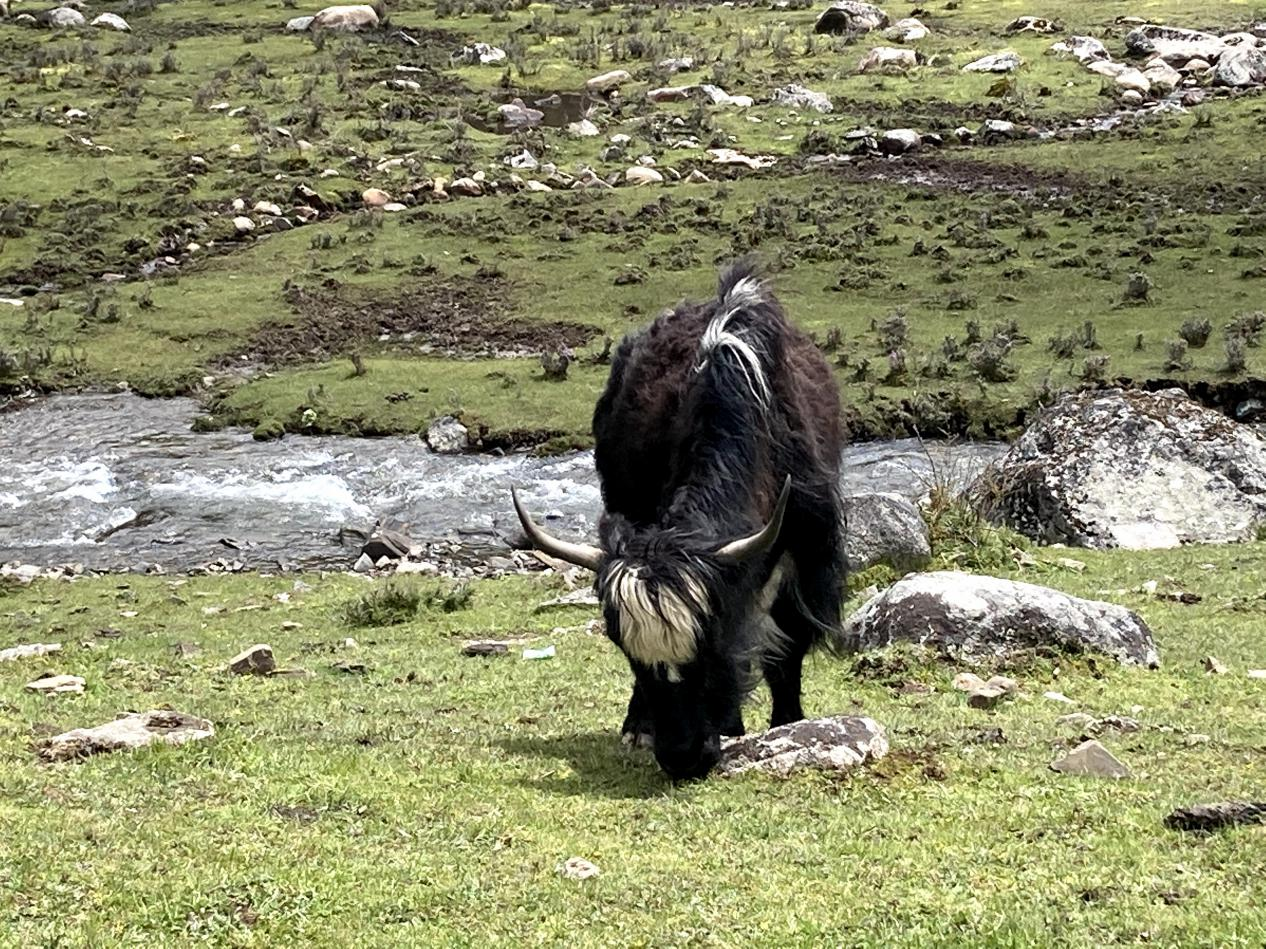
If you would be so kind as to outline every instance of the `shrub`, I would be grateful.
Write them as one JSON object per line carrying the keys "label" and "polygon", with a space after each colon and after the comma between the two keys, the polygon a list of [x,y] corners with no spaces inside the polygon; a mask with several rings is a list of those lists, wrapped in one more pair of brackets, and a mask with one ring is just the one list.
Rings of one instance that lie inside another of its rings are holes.
{"label": "shrub", "polygon": [[1199,349],[1205,346],[1212,332],[1212,322],[1206,318],[1190,318],[1182,323],[1177,334],[1193,349]]}

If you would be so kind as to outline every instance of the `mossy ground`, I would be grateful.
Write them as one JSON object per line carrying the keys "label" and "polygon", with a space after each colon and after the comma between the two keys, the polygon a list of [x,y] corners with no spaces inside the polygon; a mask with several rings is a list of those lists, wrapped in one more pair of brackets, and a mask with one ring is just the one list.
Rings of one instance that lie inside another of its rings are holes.
{"label": "mossy ground", "polygon": [[[35,585],[0,596],[4,641],[63,641],[61,655],[0,666],[0,815],[6,828],[0,920],[11,944],[458,945],[1105,945],[1118,943],[1260,945],[1266,934],[1262,827],[1197,837],[1166,830],[1160,821],[1176,805],[1261,795],[1266,778],[1264,683],[1244,673],[1266,664],[1260,633],[1266,545],[1139,554],[1078,552],[1082,574],[1058,565],[1066,551],[1036,551],[1038,566],[997,572],[1137,608],[1156,632],[1164,663],[1159,672],[1120,668],[1110,661],[1036,660],[1014,670],[1026,695],[991,712],[972,711],[949,683],[958,667],[900,652],[864,662],[819,657],[809,665],[805,702],[811,713],[866,713],[887,726],[893,751],[879,765],[843,779],[807,774],[780,781],[762,775],[671,787],[646,753],[619,745],[628,671],[606,638],[583,632],[589,610],[533,611],[560,588],[546,575],[473,583],[471,601],[450,612],[435,604],[393,626],[346,626],[347,607],[384,582],[349,576],[174,578],[115,577]],[[37,763],[30,745],[41,736],[163,704],[212,719],[219,733],[209,742],[50,766]],[[1081,734],[1055,720],[1071,710],[1136,716],[1143,731],[1100,737],[1136,774],[1121,782],[1055,775],[1046,766]],[[313,672],[304,679],[235,678],[220,671],[227,658],[257,640],[272,643],[280,664]],[[461,657],[463,638],[510,636],[558,649],[551,660]],[[85,676],[87,694],[49,698],[23,693],[22,685],[46,669]],[[1165,578],[1204,598],[1193,606],[1159,600],[1139,588]],[[556,866],[575,854],[597,862],[603,875],[583,883],[559,878]],[[1228,675],[1207,675],[1201,660],[1212,653],[1229,666]],[[752,728],[768,713],[763,690],[746,716]],[[1040,697],[1051,688],[1073,699],[1070,707]],[[175,643],[200,645],[197,655],[177,657]],[[362,673],[338,671],[340,661],[365,665]]]}
{"label": "mossy ground", "polygon": [[[1213,101],[1188,115],[1149,119],[1091,138],[924,151],[909,159],[815,169],[803,155],[834,148],[858,124],[943,131],[996,116],[1048,128],[1116,107],[1097,76],[1045,53],[1053,37],[1003,34],[1021,3],[968,4],[927,14],[929,63],[907,77],[856,75],[856,61],[879,40],[813,36],[811,8],[399,2],[390,21],[421,42],[411,47],[392,32],[318,42],[280,31],[298,7],[199,0],[124,11],[134,33],[57,33],[3,25],[8,95],[0,113],[0,206],[5,206],[0,285],[17,294],[50,282],[61,289],[29,296],[23,309],[0,304],[0,372],[7,387],[127,383],[145,393],[201,392],[223,422],[283,420],[291,431],[416,432],[436,413],[456,411],[500,445],[562,436],[567,444],[583,441],[602,368],[586,361],[605,344],[682,297],[708,294],[719,262],[750,251],[766,261],[793,317],[829,346],[857,434],[894,431],[1007,433],[1058,388],[1116,380],[1258,385],[1260,351],[1250,346],[1243,366],[1228,366],[1221,326],[1260,307],[1266,228],[1253,197],[1265,182],[1257,144],[1266,110],[1260,97]],[[355,375],[346,361],[278,367],[248,357],[261,330],[295,316],[286,291],[336,279],[345,293],[403,294],[498,274],[496,319],[583,322],[597,331],[565,382],[545,382],[534,359],[438,351],[425,338],[363,339],[353,347],[370,371]],[[525,149],[566,171],[620,172],[645,153],[683,174],[697,167],[720,181],[604,192],[503,195],[418,203],[396,216],[358,211],[360,190],[372,184],[399,195],[426,177],[509,172],[501,158]],[[499,136],[469,127],[461,117],[489,113],[504,85],[542,93],[578,90],[586,77],[614,67],[634,73],[623,103],[597,105],[600,138],[576,139],[555,128]],[[295,184],[313,186],[333,210],[310,226],[237,238],[230,201],[274,201],[287,211]],[[1243,27],[1261,14],[1253,3],[1139,3],[1129,12],[1188,25]],[[640,92],[656,84],[711,81],[759,102],[748,111],[686,103],[647,106]],[[961,73],[969,58],[1009,46],[1027,60],[1012,86],[991,97],[994,78]],[[1061,4],[1066,29],[1101,36],[1119,53],[1122,29],[1098,3]],[[791,80],[831,94],[838,108],[826,117],[767,105],[768,93]],[[709,144],[780,156],[774,169],[743,174],[708,164]],[[505,68],[455,65],[449,55],[474,39],[501,45],[510,55]],[[149,278],[105,285],[102,273],[127,274],[193,240],[203,249]],[[1171,353],[1181,323],[1207,317],[1215,330],[1205,348]],[[1047,344],[1091,322],[1097,347],[1057,359]],[[1147,300],[1123,306],[1126,283],[1138,271],[1155,284]],[[698,68],[675,78],[656,73],[658,60],[692,54]],[[884,337],[879,327],[896,312],[908,323],[908,338]],[[633,137],[620,159],[599,155],[613,133]],[[411,76],[421,89],[398,92],[380,83]],[[1001,331],[1011,352],[979,351]],[[674,147],[692,136],[700,149]]]}

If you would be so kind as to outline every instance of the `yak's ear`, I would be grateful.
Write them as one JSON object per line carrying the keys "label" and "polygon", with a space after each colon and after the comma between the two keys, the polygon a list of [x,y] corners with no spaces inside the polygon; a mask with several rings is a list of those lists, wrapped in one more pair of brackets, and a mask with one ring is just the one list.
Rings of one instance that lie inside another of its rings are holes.
{"label": "yak's ear", "polygon": [[792,482],[789,474],[785,479],[783,487],[771,517],[761,530],[750,536],[729,542],[716,550],[714,556],[723,563],[739,563],[767,552],[777,540],[782,527]]}

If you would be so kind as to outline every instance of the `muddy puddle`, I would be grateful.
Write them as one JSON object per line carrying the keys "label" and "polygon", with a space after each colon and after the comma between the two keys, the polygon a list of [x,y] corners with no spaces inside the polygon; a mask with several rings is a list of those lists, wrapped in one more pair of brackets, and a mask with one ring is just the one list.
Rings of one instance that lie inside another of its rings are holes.
{"label": "muddy puddle", "polygon": [[[289,437],[277,442],[256,442],[244,430],[194,434],[189,427],[200,407],[188,399],[146,400],[129,394],[59,395],[0,417],[5,464],[0,470],[0,560],[40,564],[82,563],[92,569],[135,569],[149,564],[182,571],[223,558],[266,569],[281,563],[308,568],[345,568],[356,558],[357,542],[337,540],[341,528],[367,529],[378,519],[406,528],[416,542],[453,541],[474,552],[491,550],[518,526],[508,497],[510,485],[519,485],[528,504],[559,535],[572,538],[592,537],[601,504],[591,453],[579,452],[551,458],[434,455],[416,438]],[[998,443],[925,443],[902,440],[854,445],[845,451],[843,485],[846,492],[893,491],[917,498],[935,478],[962,485],[1005,449]]]}

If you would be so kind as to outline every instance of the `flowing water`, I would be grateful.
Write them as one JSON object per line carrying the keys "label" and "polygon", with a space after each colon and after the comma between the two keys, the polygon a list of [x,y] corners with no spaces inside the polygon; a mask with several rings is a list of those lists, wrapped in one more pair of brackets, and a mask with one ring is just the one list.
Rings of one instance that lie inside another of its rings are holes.
{"label": "flowing water", "polygon": [[[147,400],[128,394],[60,395],[0,417],[0,560],[39,564],[81,563],[92,569],[131,569],[148,563],[179,571],[227,557],[255,566],[347,567],[355,559],[359,545],[338,542],[340,528],[369,529],[377,520],[405,530],[416,541],[453,541],[486,550],[517,529],[508,489],[518,484],[529,508],[560,536],[591,537],[600,511],[600,495],[590,452],[551,457],[431,454],[418,437],[366,439],[291,436],[280,441],[255,442],[248,432],[193,433],[189,424],[200,409],[191,399]],[[997,443],[925,443],[903,440],[853,445],[844,452],[844,492],[893,491],[917,498],[936,480],[962,484],[1005,450]]]}

